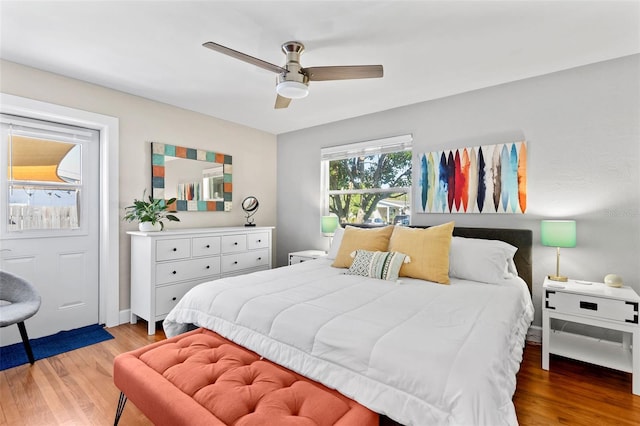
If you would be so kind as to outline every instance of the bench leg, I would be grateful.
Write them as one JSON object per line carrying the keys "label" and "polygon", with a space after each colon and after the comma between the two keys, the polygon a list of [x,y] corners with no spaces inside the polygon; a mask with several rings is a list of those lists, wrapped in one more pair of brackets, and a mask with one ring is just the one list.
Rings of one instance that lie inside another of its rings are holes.
{"label": "bench leg", "polygon": [[125,394],[121,391],[114,421],[114,426],[118,426],[119,421],[125,407],[126,401],[127,403],[127,398]]}

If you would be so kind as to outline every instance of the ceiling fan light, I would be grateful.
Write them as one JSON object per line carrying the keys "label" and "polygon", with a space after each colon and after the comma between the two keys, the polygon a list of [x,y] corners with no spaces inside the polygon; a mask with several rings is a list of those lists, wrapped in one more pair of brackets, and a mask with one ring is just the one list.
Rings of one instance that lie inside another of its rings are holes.
{"label": "ceiling fan light", "polygon": [[308,86],[304,83],[293,81],[282,81],[276,86],[276,90],[279,95],[286,98],[293,99],[299,99],[303,98],[307,96],[309,92]]}

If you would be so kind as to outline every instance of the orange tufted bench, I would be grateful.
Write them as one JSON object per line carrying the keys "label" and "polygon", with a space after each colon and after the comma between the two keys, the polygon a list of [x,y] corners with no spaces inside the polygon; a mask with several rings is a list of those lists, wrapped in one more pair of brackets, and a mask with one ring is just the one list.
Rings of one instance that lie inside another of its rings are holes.
{"label": "orange tufted bench", "polygon": [[115,421],[116,426],[128,398],[156,425],[187,426],[208,425],[231,425],[242,426],[265,425],[309,426],[314,425],[359,426],[378,425],[380,416],[339,393],[269,361],[209,330],[201,328],[117,356],[114,361],[114,383],[121,391]]}

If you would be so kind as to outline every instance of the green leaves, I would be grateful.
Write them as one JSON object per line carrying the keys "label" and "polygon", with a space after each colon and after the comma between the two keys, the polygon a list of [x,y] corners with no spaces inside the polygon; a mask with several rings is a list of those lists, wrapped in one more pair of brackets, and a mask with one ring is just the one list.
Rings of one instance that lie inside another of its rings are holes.
{"label": "green leaves", "polygon": [[150,194],[148,197],[148,201],[145,201],[146,188],[143,193],[142,200],[134,199],[133,204],[124,208],[125,214],[122,220],[130,222],[134,221],[143,222],[150,222],[154,225],[159,222],[164,229],[164,224],[161,220],[166,219],[170,221],[180,221],[180,219],[174,215],[167,212],[167,206],[175,203],[176,198],[172,198],[168,200],[160,199],[154,199]]}

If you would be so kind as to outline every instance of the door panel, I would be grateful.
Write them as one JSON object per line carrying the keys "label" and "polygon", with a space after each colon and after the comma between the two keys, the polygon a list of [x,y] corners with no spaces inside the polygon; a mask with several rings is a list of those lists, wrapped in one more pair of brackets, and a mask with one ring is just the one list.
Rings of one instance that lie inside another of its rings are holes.
{"label": "door panel", "polygon": [[[97,323],[99,316],[99,233],[99,140],[97,132],[78,128],[79,136],[73,135],[74,129],[64,125],[57,132],[52,123],[47,123],[44,130],[39,128],[37,122],[3,116],[0,152],[0,268],[25,278],[34,284],[40,293],[42,300],[41,308],[35,316],[25,322],[30,339],[53,334],[60,331]],[[79,145],[81,149],[70,151],[79,153],[81,175],[70,174],[67,167],[59,167],[57,175],[65,177],[65,182],[37,182],[33,185],[21,179],[17,188],[30,188],[28,199],[20,193],[26,201],[16,201],[16,194],[10,194],[11,181],[7,157],[10,133],[31,137],[46,134],[46,139],[54,139]],[[61,210],[54,204],[64,198],[65,192],[73,192],[71,208],[68,203],[62,208],[74,210],[78,220],[70,226],[58,217]],[[0,328],[0,346],[21,341],[17,327]],[[35,226],[17,227],[14,213],[28,212],[32,217],[19,223],[39,224]],[[52,200],[50,206],[43,206],[42,201]]]}

